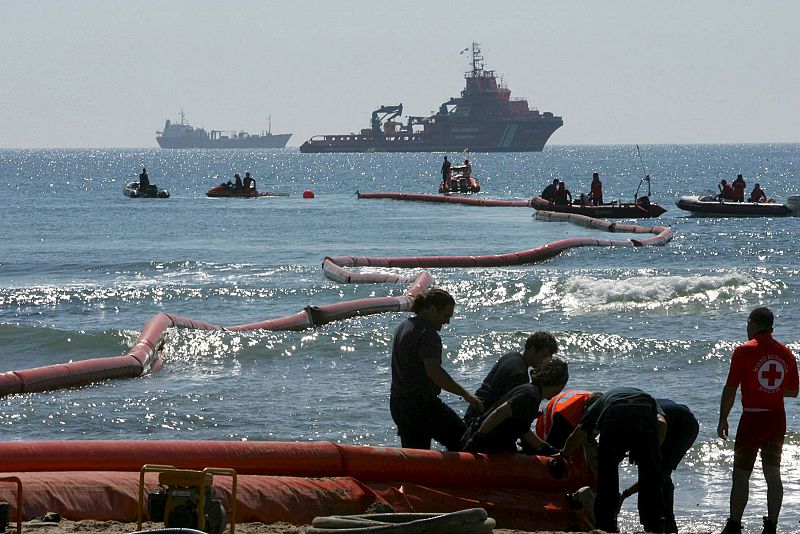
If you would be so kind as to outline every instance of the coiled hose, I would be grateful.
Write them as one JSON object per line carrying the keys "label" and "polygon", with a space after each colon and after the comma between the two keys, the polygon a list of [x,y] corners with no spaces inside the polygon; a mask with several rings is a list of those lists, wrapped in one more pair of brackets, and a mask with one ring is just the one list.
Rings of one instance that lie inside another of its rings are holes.
{"label": "coiled hose", "polygon": [[496,526],[495,520],[489,517],[486,511],[482,508],[474,508],[450,513],[388,513],[318,517],[313,520],[312,526],[306,534],[331,534],[354,533],[377,534],[420,534],[429,532],[461,534],[478,534],[491,533]]}

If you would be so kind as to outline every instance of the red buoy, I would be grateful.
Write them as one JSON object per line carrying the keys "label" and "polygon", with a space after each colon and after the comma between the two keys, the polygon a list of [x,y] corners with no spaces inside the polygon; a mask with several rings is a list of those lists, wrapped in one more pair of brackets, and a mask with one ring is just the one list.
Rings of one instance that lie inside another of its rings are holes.
{"label": "red buoy", "polygon": [[308,189],[303,192],[303,198],[307,198],[305,199],[311,198],[315,198],[315,195],[313,191],[309,189]]}

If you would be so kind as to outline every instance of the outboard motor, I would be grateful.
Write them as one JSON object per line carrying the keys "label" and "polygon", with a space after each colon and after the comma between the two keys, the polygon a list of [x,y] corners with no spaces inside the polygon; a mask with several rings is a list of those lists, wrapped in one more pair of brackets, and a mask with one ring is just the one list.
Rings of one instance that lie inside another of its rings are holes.
{"label": "outboard motor", "polygon": [[800,216],[800,195],[791,195],[787,197],[786,205],[792,212],[792,216]]}

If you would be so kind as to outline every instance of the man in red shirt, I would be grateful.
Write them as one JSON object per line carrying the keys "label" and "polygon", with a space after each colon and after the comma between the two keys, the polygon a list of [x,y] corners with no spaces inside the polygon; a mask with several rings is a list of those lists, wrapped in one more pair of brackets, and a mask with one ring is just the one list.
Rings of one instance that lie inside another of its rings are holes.
{"label": "man in red shirt", "polygon": [[742,387],[741,401],[743,410],[737,430],[734,448],[734,462],[733,479],[730,500],[730,516],[722,534],[738,534],[742,532],[741,520],[748,500],[749,480],[759,450],[761,450],[762,466],[767,485],[768,516],[764,517],[763,534],[775,534],[782,502],[783,489],[780,471],[781,454],[786,430],[786,418],[783,398],[798,396],[798,373],[796,359],[789,349],[772,338],[774,315],[767,307],[759,307],[750,312],[747,324],[748,341],[734,350],[728,376],[720,399],[720,414],[717,432],[720,438],[727,439],[729,430],[727,418],[734,404],[737,388]]}

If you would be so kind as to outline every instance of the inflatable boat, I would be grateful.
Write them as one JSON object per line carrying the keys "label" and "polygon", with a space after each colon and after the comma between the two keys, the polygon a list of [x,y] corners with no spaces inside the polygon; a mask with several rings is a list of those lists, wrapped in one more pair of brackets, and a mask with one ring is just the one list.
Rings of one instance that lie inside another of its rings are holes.
{"label": "inflatable boat", "polygon": [[676,201],[677,208],[688,211],[697,216],[738,217],[771,217],[800,216],[800,195],[789,196],[786,203],[766,202],[741,202],[718,199],[718,196],[710,193],[701,195],[683,196]]}
{"label": "inflatable boat", "polygon": [[226,183],[222,183],[206,191],[206,196],[218,198],[221,197],[248,198],[282,196],[288,196],[288,193],[260,192],[254,188],[238,188],[230,186]]}
{"label": "inflatable boat", "polygon": [[667,211],[664,207],[649,201],[649,197],[639,197],[635,203],[621,203],[615,202],[599,205],[583,204],[579,202],[563,205],[558,205],[539,196],[534,196],[529,203],[535,210],[577,214],[595,218],[651,218],[658,217]]}
{"label": "inflatable boat", "polygon": [[477,179],[472,176],[465,178],[461,176],[454,176],[449,180],[447,184],[441,183],[439,187],[439,193],[446,194],[456,194],[475,193],[480,192],[480,185]]}
{"label": "inflatable boat", "polygon": [[168,191],[164,189],[160,189],[155,185],[151,184],[147,190],[143,191],[139,190],[139,181],[134,181],[126,184],[123,189],[124,195],[131,198],[169,198],[170,195]]}
{"label": "inflatable boat", "polygon": [[236,522],[285,522],[297,525],[310,524],[314,517],[335,514],[359,514],[372,510],[412,513],[452,512],[482,506],[497,522],[498,527],[528,530],[586,531],[566,495],[594,481],[584,460],[575,457],[562,478],[555,478],[549,471],[547,457],[506,454],[491,455],[337,444],[329,442],[277,442],[179,441],[137,440],[133,441],[73,440],[65,441],[0,442],[0,481],[15,482],[24,490],[22,497],[12,484],[0,484],[0,500],[9,503],[9,516],[28,520],[52,510],[69,520],[93,519],[131,522],[141,518],[153,521],[148,505],[138,506],[143,497],[158,492],[160,479],[143,466],[201,471],[211,467],[235,471],[239,491],[232,486],[234,479],[214,476],[212,486],[215,495],[228,511],[235,501]]}

